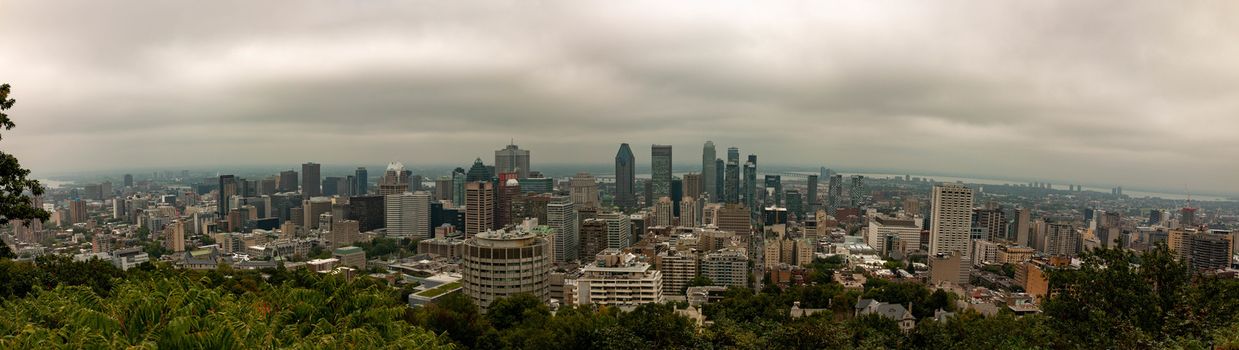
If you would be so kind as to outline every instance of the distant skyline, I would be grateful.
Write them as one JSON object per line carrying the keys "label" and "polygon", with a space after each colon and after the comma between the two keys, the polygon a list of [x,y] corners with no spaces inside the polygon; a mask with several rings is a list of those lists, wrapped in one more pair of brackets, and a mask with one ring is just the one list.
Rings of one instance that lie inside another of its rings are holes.
{"label": "distant skyline", "polygon": [[12,1],[2,5],[0,28],[7,38],[0,59],[0,82],[13,84],[15,130],[5,131],[0,145],[38,175],[149,168],[275,167],[309,161],[331,164],[467,165],[476,157],[492,164],[494,152],[511,140],[531,152],[532,169],[545,164],[609,165],[621,141],[632,145],[639,173],[649,173],[650,144],[672,144],[676,171],[700,162],[702,143],[712,139],[721,154],[732,145],[768,165],[865,169],[992,178],[1029,179],[1195,193],[1239,194],[1239,136],[1239,24],[1239,2],[1067,1],[995,3],[956,1],[896,2],[586,2],[283,2],[216,1],[200,3],[63,1]]}

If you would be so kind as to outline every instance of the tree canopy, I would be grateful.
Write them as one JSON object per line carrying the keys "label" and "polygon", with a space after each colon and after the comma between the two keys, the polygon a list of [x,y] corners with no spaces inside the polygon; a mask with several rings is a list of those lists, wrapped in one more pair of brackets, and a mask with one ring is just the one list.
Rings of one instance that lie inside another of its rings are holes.
{"label": "tree canopy", "polygon": [[[0,151],[0,225],[13,220],[30,220],[37,219],[46,221],[50,215],[41,208],[34,205],[30,196],[41,196],[44,190],[37,180],[29,179],[30,170],[22,168],[17,158],[10,154]],[[0,126],[7,130],[12,130],[16,125],[4,111],[9,110],[16,103],[15,99],[10,98],[11,86],[7,84],[0,84]]]}

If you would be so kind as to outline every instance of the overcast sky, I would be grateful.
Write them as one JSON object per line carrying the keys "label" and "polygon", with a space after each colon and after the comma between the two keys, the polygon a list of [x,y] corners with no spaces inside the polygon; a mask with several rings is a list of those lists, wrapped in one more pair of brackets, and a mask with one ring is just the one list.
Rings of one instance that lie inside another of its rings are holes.
{"label": "overcast sky", "polygon": [[1239,1],[797,1],[793,2],[585,1],[68,1],[32,0],[0,2],[0,80],[14,85],[16,129],[4,133],[0,146],[38,173],[152,167],[319,163],[330,164],[469,164],[476,156],[488,161],[511,138],[533,152],[533,163],[611,162],[620,141],[632,144],[641,167],[648,167],[649,143],[674,144],[676,164],[698,162],[703,141],[758,154],[763,163],[861,169],[889,169],[1053,180],[1239,194]]}

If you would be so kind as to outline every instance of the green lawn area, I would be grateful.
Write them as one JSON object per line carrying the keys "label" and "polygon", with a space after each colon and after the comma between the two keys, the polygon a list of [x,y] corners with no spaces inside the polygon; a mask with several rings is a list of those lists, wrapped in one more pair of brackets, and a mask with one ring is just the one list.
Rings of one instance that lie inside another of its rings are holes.
{"label": "green lawn area", "polygon": [[460,282],[453,282],[430,289],[417,293],[416,295],[428,298],[433,298],[455,289],[460,288],[461,284]]}

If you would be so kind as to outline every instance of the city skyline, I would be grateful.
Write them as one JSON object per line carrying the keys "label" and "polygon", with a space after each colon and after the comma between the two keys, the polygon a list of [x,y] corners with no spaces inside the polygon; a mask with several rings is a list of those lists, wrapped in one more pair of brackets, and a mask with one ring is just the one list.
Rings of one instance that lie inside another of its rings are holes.
{"label": "city skyline", "polygon": [[[1009,6],[994,4],[919,4],[895,8],[883,3],[735,4],[708,6],[638,2],[600,6],[577,2],[498,7],[491,3],[334,4],[287,7],[279,4],[219,3],[190,5],[15,2],[0,17],[0,30],[10,34],[9,49],[22,54],[0,57],[1,76],[14,85],[22,132],[6,137],[6,148],[37,174],[116,167],[117,156],[129,167],[290,163],[307,159],[326,164],[363,161],[372,164],[415,157],[425,163],[452,164],[489,154],[513,137],[542,163],[604,163],[620,141],[634,145],[671,144],[681,150],[698,149],[705,139],[762,155],[764,164],[818,164],[847,169],[906,169],[921,172],[1071,180],[1087,183],[1239,194],[1231,179],[1239,164],[1225,161],[1239,144],[1226,134],[1239,123],[1232,115],[1237,28],[1222,15],[1237,4],[1221,2],[1203,6],[1123,2],[1123,10],[1099,18],[1079,15],[1110,7],[1100,3],[1054,2]],[[149,15],[129,18],[135,7]],[[488,147],[457,147],[482,142]]]}

